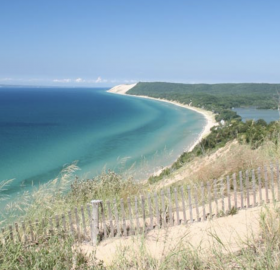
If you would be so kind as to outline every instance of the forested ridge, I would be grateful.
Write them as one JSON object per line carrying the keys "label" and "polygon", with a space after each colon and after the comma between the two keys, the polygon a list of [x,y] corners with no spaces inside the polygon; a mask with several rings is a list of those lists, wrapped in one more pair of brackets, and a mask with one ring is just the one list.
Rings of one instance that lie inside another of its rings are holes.
{"label": "forested ridge", "polygon": [[188,84],[174,83],[152,82],[150,83],[140,82],[128,92],[128,94],[139,95],[147,95],[158,98],[164,98],[170,100],[176,100],[186,104],[192,103],[193,106],[200,107],[204,106],[207,109],[213,109],[217,107],[228,109],[235,107],[256,107],[260,109],[276,109],[277,105],[275,98],[277,91],[280,91],[280,84],[254,83],[241,83],[233,84],[235,83],[221,84]]}

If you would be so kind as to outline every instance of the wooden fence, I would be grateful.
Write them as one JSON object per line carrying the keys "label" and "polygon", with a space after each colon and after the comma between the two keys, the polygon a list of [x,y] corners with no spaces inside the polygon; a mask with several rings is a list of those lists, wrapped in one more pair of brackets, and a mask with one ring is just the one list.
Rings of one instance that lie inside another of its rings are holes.
{"label": "wooden fence", "polygon": [[208,220],[226,215],[233,214],[240,209],[259,206],[265,203],[276,201],[280,201],[280,183],[279,164],[270,164],[270,166],[249,171],[241,172],[237,175],[228,176],[222,179],[210,181],[199,186],[179,186],[169,187],[153,193],[143,195],[139,197],[102,202],[102,201],[92,201],[90,204],[72,209],[67,213],[40,220],[35,220],[35,222],[25,221],[2,228],[0,238],[3,244],[9,241],[17,241],[27,243],[39,243],[41,239],[55,235],[62,237],[69,235],[75,237],[76,241],[85,241],[96,245],[98,241],[109,238],[116,237],[124,237],[147,232],[154,229],[165,228],[175,225],[186,224]]}

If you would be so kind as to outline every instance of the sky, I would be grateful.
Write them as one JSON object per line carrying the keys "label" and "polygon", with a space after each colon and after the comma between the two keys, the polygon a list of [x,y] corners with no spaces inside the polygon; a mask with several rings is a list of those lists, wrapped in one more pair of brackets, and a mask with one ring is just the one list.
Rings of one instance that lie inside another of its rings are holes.
{"label": "sky", "polygon": [[0,0],[0,84],[70,86],[106,87],[124,83],[134,83],[140,81],[157,81],[191,83],[258,82],[280,83],[280,0],[194,0],[190,1],[162,0],[133,0],[50,0],[46,1],[34,0]]}

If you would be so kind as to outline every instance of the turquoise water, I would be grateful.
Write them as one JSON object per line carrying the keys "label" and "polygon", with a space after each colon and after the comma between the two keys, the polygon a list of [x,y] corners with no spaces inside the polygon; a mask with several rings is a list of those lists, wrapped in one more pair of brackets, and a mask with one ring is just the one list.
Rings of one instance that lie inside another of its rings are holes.
{"label": "turquoise water", "polygon": [[243,121],[250,120],[254,120],[263,119],[268,123],[272,122],[273,121],[278,121],[280,117],[279,116],[278,110],[267,110],[251,108],[234,108],[236,109],[232,109],[237,112],[237,114],[241,116]]}
{"label": "turquoise water", "polygon": [[100,173],[104,167],[118,171],[128,168],[135,163],[135,179],[142,179],[154,171],[175,161],[179,154],[194,142],[202,131],[206,121],[201,114],[163,102],[107,93],[106,89],[48,88],[29,88],[0,88],[0,180],[15,178],[13,184],[9,186],[7,193],[11,195],[21,191],[22,183],[27,189],[33,184],[43,183],[57,176],[65,164],[69,164],[76,160],[81,170],[76,173],[81,176],[91,177]]}

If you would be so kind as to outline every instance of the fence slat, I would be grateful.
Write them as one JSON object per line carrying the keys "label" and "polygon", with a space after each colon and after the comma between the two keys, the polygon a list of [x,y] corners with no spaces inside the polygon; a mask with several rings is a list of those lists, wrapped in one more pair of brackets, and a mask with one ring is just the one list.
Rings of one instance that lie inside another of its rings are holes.
{"label": "fence slat", "polygon": [[169,223],[169,226],[173,226],[174,225],[173,222],[173,210],[172,212],[173,208],[171,195],[170,188],[168,188],[167,191],[168,198],[169,204],[169,208],[168,206],[169,210],[169,221],[168,219]]}
{"label": "fence slat", "polygon": [[5,244],[6,243],[5,230],[3,227],[1,229],[3,237],[2,240],[3,244]]}
{"label": "fence slat", "polygon": [[270,163],[271,180],[271,187],[272,197],[272,201],[275,202],[275,198],[274,187],[274,168],[273,163]]}
{"label": "fence slat", "polygon": [[154,194],[154,201],[156,212],[156,219],[157,221],[156,228],[160,228],[160,215],[159,210],[158,199],[156,191]]}
{"label": "fence slat", "polygon": [[174,188],[174,194],[176,209],[176,213],[177,223],[175,224],[179,225],[180,225],[180,223],[179,210],[178,199],[177,188]]}
{"label": "fence slat", "polygon": [[265,183],[265,189],[266,199],[266,203],[269,203],[270,202],[268,192],[268,179],[267,170],[267,166],[265,166],[264,169]]}
{"label": "fence slat", "polygon": [[261,173],[261,169],[259,166],[257,170],[258,177],[258,181],[259,195],[259,204],[261,205],[263,204],[262,195],[262,188]]}
{"label": "fence slat", "polygon": [[43,218],[42,222],[43,232],[44,236],[47,236],[47,223],[46,218]]}
{"label": "fence slat", "polygon": [[165,203],[164,192],[165,191],[161,190],[161,200],[162,216],[162,221],[163,227],[166,227],[167,223],[166,225],[166,214]]}
{"label": "fence slat", "polygon": [[59,230],[59,219],[58,215],[55,216],[56,222],[56,228],[58,232]]}
{"label": "fence slat", "polygon": [[18,223],[16,221],[15,225],[15,229],[17,234],[18,240],[20,243],[21,241],[21,237],[19,231]]}
{"label": "fence slat", "polygon": [[134,229],[134,227],[132,217],[132,212],[131,201],[129,197],[128,196],[127,200],[129,215],[130,226],[129,231],[129,235],[133,235],[135,234]]}
{"label": "fence slat", "polygon": [[[69,225],[71,234],[74,235],[74,230],[73,226],[72,215],[71,211],[68,211]],[[89,216],[90,218],[90,215]]]}
{"label": "fence slat", "polygon": [[55,225],[57,232],[58,235],[59,231],[59,220],[58,215],[55,215],[55,220],[56,224]]}
{"label": "fence slat", "polygon": [[37,218],[35,222],[36,224],[36,234],[35,239],[36,237],[38,241],[39,237],[39,223]]}
{"label": "fence slat", "polygon": [[62,223],[64,232],[68,231],[67,230],[66,225],[65,215],[63,214],[62,214]]}
{"label": "fence slat", "polygon": [[142,214],[143,224],[143,232],[147,231],[146,230],[146,222],[145,207],[145,198],[142,194],[141,199]]}
{"label": "fence slat", "polygon": [[253,192],[253,205],[254,207],[257,206],[256,197],[256,183],[255,172],[256,171],[252,170],[252,178]]}
{"label": "fence slat", "polygon": [[86,223],[85,220],[84,208],[85,207],[81,206],[81,211],[82,219],[82,223],[83,229],[84,237],[87,237]]}
{"label": "fence slat", "polygon": [[181,191],[182,204],[183,210],[183,214],[184,224],[187,224],[186,209],[185,202],[184,189],[182,185],[180,189]]}
{"label": "fence slat", "polygon": [[149,229],[152,230],[153,228],[153,212],[151,202],[151,197],[149,193],[147,197],[148,201],[148,205],[149,211],[150,220]]}
{"label": "fence slat", "polygon": [[26,230],[25,222],[23,220],[22,222],[22,226],[24,237],[24,242],[26,243],[28,239],[27,237]]}
{"label": "fence slat", "polygon": [[9,225],[10,239],[13,243],[14,240],[13,229],[12,225]]}
{"label": "fence slat", "polygon": [[247,204],[247,208],[250,208],[250,200],[249,187],[250,189],[249,184],[249,173],[247,169],[246,172],[246,196]]}
{"label": "fence slat", "polygon": [[90,232],[89,233],[91,241],[93,241],[93,239],[91,239],[93,230],[92,217],[91,209],[91,205],[89,204],[87,204],[87,211],[89,223],[90,228]]}
{"label": "fence slat", "polygon": [[194,222],[193,218],[192,207],[191,192],[190,186],[188,186],[187,189],[188,194],[189,206],[190,220],[191,224],[192,223]]}
{"label": "fence slat", "polygon": [[232,207],[231,206],[231,199],[230,184],[230,179],[228,175],[227,178],[227,190],[228,204],[228,211],[230,212]]}
{"label": "fence slat", "polygon": [[127,233],[126,220],[124,206],[123,199],[121,199],[120,202],[121,206],[122,218],[123,236],[127,236]]}
{"label": "fence slat", "polygon": [[217,185],[217,181],[218,180],[214,179],[214,194],[216,209],[216,217],[219,217],[219,208],[217,196],[217,189],[218,189]]}
{"label": "fence slat", "polygon": [[138,234],[140,231],[139,217],[138,210],[138,199],[136,195],[135,198],[135,212],[136,222],[136,226],[137,228],[136,229]]}
{"label": "fence slat", "polygon": [[212,200],[211,191],[211,187],[209,182],[207,182],[208,199],[209,209],[209,218],[212,219]]}
{"label": "fence slat", "polygon": [[107,226],[105,216],[105,210],[104,212],[105,207],[103,203],[103,201],[101,201],[100,204],[100,208],[102,221],[103,227],[103,238],[106,239],[108,238],[107,231]]}
{"label": "fence slat", "polygon": [[205,203],[205,198],[204,189],[204,185],[202,182],[201,187],[201,197],[202,203],[203,217],[204,222],[206,219]]}
{"label": "fence slat", "polygon": [[240,187],[240,195],[241,205],[241,209],[245,208],[244,207],[243,194],[243,182],[242,171],[239,172]]}
{"label": "fence slat", "polygon": [[78,237],[79,240],[81,236],[80,233],[80,224],[78,215],[77,206],[74,210],[75,212],[76,226]]}
{"label": "fence slat", "polygon": [[238,209],[237,198],[237,184],[236,179],[236,175],[234,172],[233,177],[234,192],[234,205],[235,209]]}
{"label": "fence slat", "polygon": [[118,211],[117,202],[115,198],[114,200],[114,204],[115,218],[115,222],[117,229],[117,235],[115,235],[119,237],[121,234],[120,226],[119,222],[119,218]]}
{"label": "fence slat", "polygon": [[31,221],[29,221],[29,225],[31,237],[31,241],[34,242],[34,238],[33,227]]}
{"label": "fence slat", "polygon": [[278,197],[278,201],[280,201],[280,177],[279,166],[279,162],[277,162],[276,169],[277,185],[278,193],[277,191]]}
{"label": "fence slat", "polygon": [[224,192],[225,188],[223,178],[219,181],[221,181],[221,189],[220,189],[222,204],[222,215],[225,215],[225,207],[224,196]]}
{"label": "fence slat", "polygon": [[195,188],[195,201],[196,215],[196,221],[199,222],[200,222],[201,218],[200,220],[199,214],[198,201],[198,194],[197,185]]}
{"label": "fence slat", "polygon": [[112,218],[112,214],[110,202],[108,199],[106,202],[108,210],[109,219],[110,231],[110,235],[108,236],[113,237],[114,237],[114,228]]}

